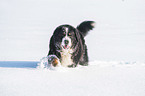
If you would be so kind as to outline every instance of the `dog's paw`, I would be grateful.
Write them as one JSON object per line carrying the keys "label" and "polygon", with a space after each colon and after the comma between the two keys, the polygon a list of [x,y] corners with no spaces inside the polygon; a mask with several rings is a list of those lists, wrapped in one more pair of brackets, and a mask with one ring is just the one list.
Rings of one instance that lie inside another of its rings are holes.
{"label": "dog's paw", "polygon": [[55,55],[49,55],[48,58],[48,64],[49,64],[54,67],[59,67],[61,65],[60,62],[59,58]]}
{"label": "dog's paw", "polygon": [[76,64],[71,64],[73,65],[68,65],[67,67],[71,68],[75,68],[76,66]]}

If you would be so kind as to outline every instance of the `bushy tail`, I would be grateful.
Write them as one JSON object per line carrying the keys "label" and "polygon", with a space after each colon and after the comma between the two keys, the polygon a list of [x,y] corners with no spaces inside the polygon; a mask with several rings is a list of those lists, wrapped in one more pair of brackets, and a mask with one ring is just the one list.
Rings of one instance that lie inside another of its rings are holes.
{"label": "bushy tail", "polygon": [[82,36],[86,36],[90,30],[92,30],[95,26],[95,22],[93,21],[86,21],[82,22],[79,26],[78,24],[77,29],[84,35]]}

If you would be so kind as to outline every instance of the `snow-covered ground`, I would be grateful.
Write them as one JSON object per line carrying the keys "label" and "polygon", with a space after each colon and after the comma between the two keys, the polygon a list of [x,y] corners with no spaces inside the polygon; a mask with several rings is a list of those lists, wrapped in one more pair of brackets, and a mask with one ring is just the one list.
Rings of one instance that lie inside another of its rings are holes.
{"label": "snow-covered ground", "polygon": [[[5,68],[7,67],[0,68],[0,96],[144,96],[145,94],[145,65],[144,63],[126,62],[107,62],[95,61],[90,63],[91,64],[87,67],[82,67],[80,66],[76,68],[70,69],[64,68],[57,70],[39,69],[35,68],[37,67],[34,65],[38,63],[31,63],[29,64],[34,66],[27,68],[16,68],[16,66],[11,68]],[[23,62],[19,62],[20,64]]]}
{"label": "snow-covered ground", "polygon": [[[145,96],[145,49],[145,11],[144,0],[0,0],[0,96],[82,96],[80,95],[87,96]],[[74,69],[60,68],[53,70],[37,68],[37,64],[41,58],[46,56],[48,51],[48,46],[49,40],[54,30],[58,25],[65,24],[70,24],[76,26],[84,20],[92,20],[96,21],[96,28],[85,38],[88,46],[89,55],[90,61],[90,65],[87,67],[82,67],[80,66]]]}

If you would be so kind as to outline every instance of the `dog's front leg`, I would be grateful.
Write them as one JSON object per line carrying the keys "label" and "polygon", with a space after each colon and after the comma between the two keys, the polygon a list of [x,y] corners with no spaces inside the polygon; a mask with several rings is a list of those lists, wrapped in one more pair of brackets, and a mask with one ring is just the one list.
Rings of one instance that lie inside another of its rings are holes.
{"label": "dog's front leg", "polygon": [[49,64],[54,67],[58,67],[62,65],[61,64],[59,58],[55,55],[49,55],[48,58],[48,64]]}

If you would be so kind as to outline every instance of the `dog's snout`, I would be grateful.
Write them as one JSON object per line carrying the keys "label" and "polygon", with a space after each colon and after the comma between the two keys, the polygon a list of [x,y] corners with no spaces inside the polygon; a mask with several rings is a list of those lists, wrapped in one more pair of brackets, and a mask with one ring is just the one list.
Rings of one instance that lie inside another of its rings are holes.
{"label": "dog's snout", "polygon": [[70,42],[68,40],[64,40],[64,42],[66,45]]}

